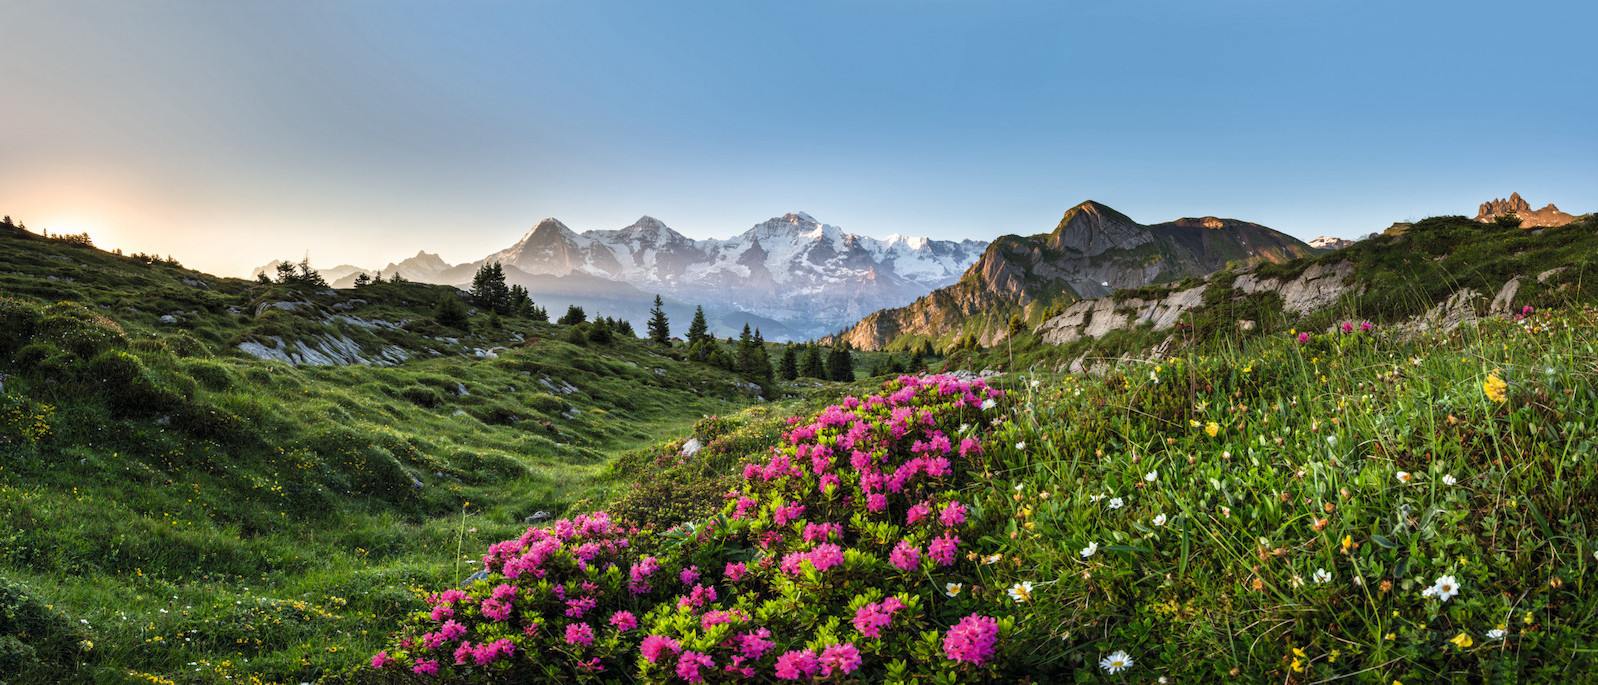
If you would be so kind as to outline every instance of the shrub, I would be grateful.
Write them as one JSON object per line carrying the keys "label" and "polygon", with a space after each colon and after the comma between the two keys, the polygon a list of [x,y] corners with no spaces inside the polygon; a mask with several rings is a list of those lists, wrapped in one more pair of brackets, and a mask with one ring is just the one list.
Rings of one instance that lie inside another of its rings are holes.
{"label": "shrub", "polygon": [[[991,398],[1002,394],[976,382],[904,377],[865,401],[851,398],[794,427],[763,460],[745,466],[742,489],[728,494],[720,515],[655,536],[620,524],[603,511],[562,520],[490,547],[483,560],[487,578],[467,588],[434,593],[371,664],[397,677],[436,676],[453,682],[608,677],[657,682],[679,677],[695,682],[727,673],[760,679],[847,676],[871,681],[939,678],[939,682],[974,682],[1022,675],[1009,669],[1014,619],[982,617],[967,599],[946,600],[925,590],[927,576],[941,583],[978,580],[980,571],[971,552],[986,522],[956,495],[986,468],[976,436],[991,431]],[[955,427],[963,423],[974,433],[962,436]]]}
{"label": "shrub", "polygon": [[0,576],[0,682],[24,676],[28,682],[67,682],[77,672],[92,646],[84,632],[63,613],[52,609],[22,586]]}

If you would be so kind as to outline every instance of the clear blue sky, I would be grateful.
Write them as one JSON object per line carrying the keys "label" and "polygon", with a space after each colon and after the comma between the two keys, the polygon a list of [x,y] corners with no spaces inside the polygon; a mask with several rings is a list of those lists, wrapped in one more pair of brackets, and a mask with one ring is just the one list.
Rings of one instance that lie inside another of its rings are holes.
{"label": "clear blue sky", "polygon": [[1598,210],[1598,3],[1365,0],[978,0],[730,2],[261,0],[257,2],[0,0],[0,210],[36,228],[90,232],[101,246],[172,254],[189,266],[235,275],[277,256],[376,265],[425,249],[462,262],[509,245],[542,217],[556,216],[577,230],[623,227],[646,213],[693,237],[728,237],[772,216],[799,209],[856,233],[988,238],[1044,232],[1073,204],[1091,197],[1146,223],[1207,214],[1256,221],[1301,237],[1359,235],[1403,220],[1474,211],[1479,203],[1517,190],[1537,207],[1552,201],[1573,214]]}

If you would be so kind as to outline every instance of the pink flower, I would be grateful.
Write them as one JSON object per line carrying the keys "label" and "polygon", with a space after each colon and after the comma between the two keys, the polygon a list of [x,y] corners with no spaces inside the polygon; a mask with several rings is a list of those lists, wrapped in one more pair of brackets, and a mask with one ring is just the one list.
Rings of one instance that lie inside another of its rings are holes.
{"label": "pink flower", "polygon": [[690,683],[698,683],[705,681],[699,672],[700,667],[714,667],[713,661],[708,655],[691,651],[684,651],[681,655],[676,670],[677,674],[685,679]]}
{"label": "pink flower", "polygon": [[773,521],[777,526],[781,526],[791,521],[799,519],[804,513],[806,508],[803,504],[796,502],[778,507],[773,514]]}
{"label": "pink flower", "polygon": [[727,580],[735,582],[742,579],[747,571],[747,565],[742,562],[728,562],[725,567],[724,574]]}
{"label": "pink flower", "polygon": [[927,517],[931,515],[931,509],[924,501],[911,506],[907,512],[906,521],[906,525],[913,525],[923,518]]}
{"label": "pink flower", "polygon": [[1533,305],[1525,305],[1522,310],[1521,314],[1524,316],[1529,316],[1535,313],[1536,309]]}
{"label": "pink flower", "polygon": [[465,664],[472,659],[474,649],[469,641],[462,641],[453,654],[456,664]]}
{"label": "pink flower", "polygon": [[446,604],[439,604],[434,606],[431,612],[431,617],[434,622],[439,621],[454,616],[453,606]]}
{"label": "pink flower", "polygon": [[518,590],[517,586],[510,584],[501,584],[494,589],[491,596],[494,600],[507,601],[513,599],[517,594]]}
{"label": "pink flower", "polygon": [[815,673],[819,667],[818,658],[814,652],[807,650],[792,650],[778,657],[776,664],[775,673],[778,678],[786,680],[797,680]]}
{"label": "pink flower", "polygon": [[817,571],[825,571],[830,568],[843,563],[844,559],[843,551],[837,544],[825,543],[816,546],[809,554],[809,558]]}
{"label": "pink flower", "polygon": [[565,632],[565,640],[568,644],[588,646],[593,644],[594,634],[592,628],[586,623],[572,623],[567,625]]}
{"label": "pink flower", "polygon": [[867,604],[858,609],[852,623],[863,636],[877,638],[881,638],[881,628],[888,626],[891,622],[893,612],[902,607],[902,603],[895,597],[890,597],[880,602]]}
{"label": "pink flower", "polygon": [[1345,322],[1340,327],[1342,332],[1346,334],[1353,332],[1354,326],[1352,322]]}
{"label": "pink flower", "polygon": [[445,640],[450,641],[457,640],[465,636],[467,632],[467,628],[462,624],[457,621],[451,620],[442,625],[438,632],[439,636]]}
{"label": "pink flower", "polygon": [[999,628],[995,618],[982,616],[973,613],[948,630],[943,638],[943,649],[948,659],[980,666],[994,653]]}
{"label": "pink flower", "polygon": [[480,611],[482,615],[494,621],[502,621],[507,619],[511,615],[511,604],[492,598],[483,601],[480,606]]}
{"label": "pink flower", "polygon": [[887,507],[887,499],[885,495],[881,493],[871,493],[867,498],[867,504],[868,510],[875,512],[884,511]]}
{"label": "pink flower", "polygon": [[928,556],[943,566],[950,566],[955,562],[959,539],[951,534],[947,534],[934,540],[928,545],[927,552]]}
{"label": "pink flower", "polygon": [[372,657],[371,664],[372,669],[381,669],[386,665],[393,662],[394,660],[390,658],[387,651],[381,651]]}
{"label": "pink flower", "polygon": [[851,642],[841,644],[832,644],[825,648],[819,658],[822,677],[831,676],[835,668],[844,675],[859,669],[862,659],[857,648]]}
{"label": "pink flower", "polygon": [[1311,337],[1310,333],[1306,332],[1298,333],[1297,339],[1299,343],[1306,343],[1310,341]]}
{"label": "pink flower", "polygon": [[697,566],[692,567],[681,570],[679,574],[679,578],[684,585],[693,585],[701,575]]}
{"label": "pink flower", "polygon": [[1372,331],[1374,327],[1372,323],[1367,321],[1361,323],[1360,330],[1363,332],[1367,332]]}
{"label": "pink flower", "polygon": [[741,634],[736,638],[743,657],[753,660],[758,660],[768,651],[775,646],[774,642],[764,639],[772,635],[767,628],[759,628],[754,631]]}
{"label": "pink flower", "polygon": [[963,504],[958,501],[951,501],[944,506],[940,513],[940,522],[946,527],[952,527],[957,526],[965,522],[967,509]]}
{"label": "pink flower", "polygon": [[906,539],[899,542],[890,554],[890,564],[901,570],[908,571],[916,569],[919,565],[921,554],[920,548]]}
{"label": "pink flower", "polygon": [[625,632],[631,630],[637,626],[637,621],[635,616],[632,612],[626,611],[615,611],[608,621],[621,632]]}
{"label": "pink flower", "polygon": [[804,531],[803,538],[806,542],[823,541],[829,539],[834,535],[841,536],[842,532],[841,525],[834,523],[823,523],[819,524],[806,524]]}
{"label": "pink flower", "polygon": [[438,673],[439,667],[439,661],[432,659],[427,659],[419,658],[415,660],[415,664],[412,669],[415,674],[421,674],[434,675]]}
{"label": "pink flower", "polygon": [[679,642],[673,639],[657,635],[651,635],[644,638],[640,646],[640,651],[643,657],[650,663],[656,663],[661,654],[668,650],[673,653],[682,652]]}

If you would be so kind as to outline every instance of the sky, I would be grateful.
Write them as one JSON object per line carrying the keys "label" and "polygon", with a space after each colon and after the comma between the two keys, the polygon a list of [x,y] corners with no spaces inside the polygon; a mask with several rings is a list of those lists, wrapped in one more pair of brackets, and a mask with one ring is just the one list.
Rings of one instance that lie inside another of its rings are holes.
{"label": "sky", "polygon": [[807,0],[803,2],[384,0],[0,0],[0,211],[36,230],[90,234],[98,247],[172,255],[188,267],[234,276],[277,258],[377,267],[427,250],[458,264],[507,247],[546,216],[579,230],[621,228],[648,214],[693,238],[728,238],[770,217],[800,210],[853,233],[961,239],[1050,232],[1066,209],[1092,198],[1145,223],[1209,215],[1254,221],[1302,238],[1363,235],[1402,220],[1476,212],[1477,204],[1512,193],[1577,214],[1598,210],[1598,53],[1590,47],[1598,3],[1371,0]]}

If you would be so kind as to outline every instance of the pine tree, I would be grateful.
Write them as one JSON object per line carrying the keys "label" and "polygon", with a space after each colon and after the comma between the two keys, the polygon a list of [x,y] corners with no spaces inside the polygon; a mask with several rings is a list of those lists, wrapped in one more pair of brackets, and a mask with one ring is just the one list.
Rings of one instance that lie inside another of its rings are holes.
{"label": "pine tree", "polygon": [[452,287],[438,298],[433,311],[433,317],[439,324],[453,328],[465,330],[468,319],[465,306],[461,302],[455,291]]}
{"label": "pine tree", "polygon": [[687,333],[687,340],[688,344],[693,345],[703,342],[709,341],[712,339],[708,331],[708,324],[701,305],[696,310],[694,317],[692,320]]}
{"label": "pine tree", "polygon": [[829,380],[841,382],[850,382],[855,380],[855,375],[852,366],[852,357],[846,345],[839,345],[832,348],[827,357],[826,364],[826,373]]}
{"label": "pine tree", "polygon": [[613,323],[614,332],[618,335],[624,336],[628,338],[636,338],[637,336],[630,321],[617,319]]}
{"label": "pine tree", "polygon": [[556,322],[561,325],[568,325],[568,326],[580,324],[587,320],[586,314],[582,307],[574,304],[569,306],[567,313]]}
{"label": "pine tree", "polygon": [[756,362],[755,355],[756,349],[750,325],[746,323],[741,331],[734,358],[737,370],[741,375],[748,376],[756,375],[758,371],[755,366]]}
{"label": "pine tree", "polygon": [[368,285],[372,282],[371,277],[364,273],[358,274],[354,281],[354,286],[358,288]]}
{"label": "pine tree", "polygon": [[826,379],[828,375],[819,347],[813,344],[808,346],[799,369],[799,375],[803,377],[822,379]]}
{"label": "pine tree", "polygon": [[793,345],[784,345],[784,349],[777,366],[777,377],[786,381],[791,381],[797,378],[799,374],[798,365],[798,356]]}
{"label": "pine tree", "polygon": [[595,344],[606,345],[610,344],[613,340],[612,327],[607,319],[601,318],[593,322],[589,327],[587,334],[587,340]]}
{"label": "pine tree", "polygon": [[508,308],[513,315],[524,318],[532,318],[534,304],[527,289],[520,285],[512,285],[509,294],[510,303]]}
{"label": "pine tree", "polygon": [[470,292],[473,303],[481,309],[505,314],[511,311],[511,299],[502,266],[497,262],[482,264],[474,276]]}
{"label": "pine tree", "polygon": [[381,271],[379,269],[376,273],[372,281],[373,284],[380,284],[384,282]]}
{"label": "pine tree", "polygon": [[651,317],[647,326],[650,340],[661,345],[668,345],[670,336],[669,331],[669,321],[664,311],[662,298],[657,294],[654,299],[653,307],[650,312]]}

